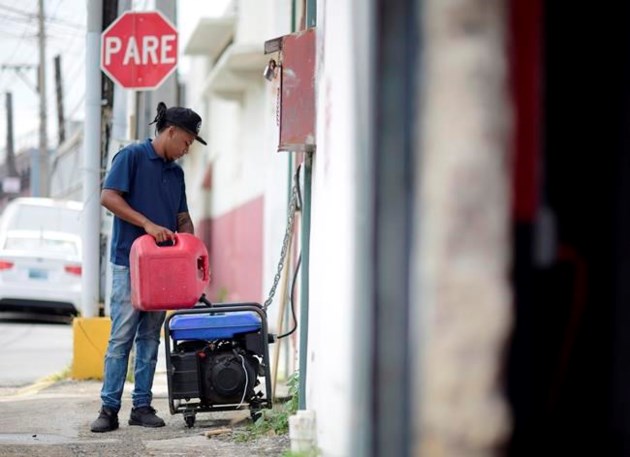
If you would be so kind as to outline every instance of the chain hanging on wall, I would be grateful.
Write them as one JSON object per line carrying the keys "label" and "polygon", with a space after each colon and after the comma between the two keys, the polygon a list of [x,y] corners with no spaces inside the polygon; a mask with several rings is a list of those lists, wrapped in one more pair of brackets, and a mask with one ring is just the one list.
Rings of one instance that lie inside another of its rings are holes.
{"label": "chain hanging on wall", "polygon": [[290,240],[293,233],[293,229],[295,214],[301,209],[299,202],[300,198],[299,183],[299,173],[300,167],[297,168],[294,179],[294,184],[292,188],[287,218],[287,224],[280,254],[280,258],[277,267],[272,286],[269,292],[268,296],[263,305],[263,309],[266,311],[271,304],[281,277],[285,262]]}

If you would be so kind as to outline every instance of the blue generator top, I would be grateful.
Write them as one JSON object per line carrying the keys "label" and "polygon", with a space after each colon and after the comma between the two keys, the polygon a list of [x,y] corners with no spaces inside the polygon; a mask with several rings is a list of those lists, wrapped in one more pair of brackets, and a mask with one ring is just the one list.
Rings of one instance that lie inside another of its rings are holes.
{"label": "blue generator top", "polygon": [[174,340],[201,340],[206,341],[211,340],[231,338],[238,334],[256,332],[260,330],[262,326],[260,315],[253,311],[238,311],[234,312],[199,314],[186,314],[176,315],[172,317],[169,323],[169,329]]}

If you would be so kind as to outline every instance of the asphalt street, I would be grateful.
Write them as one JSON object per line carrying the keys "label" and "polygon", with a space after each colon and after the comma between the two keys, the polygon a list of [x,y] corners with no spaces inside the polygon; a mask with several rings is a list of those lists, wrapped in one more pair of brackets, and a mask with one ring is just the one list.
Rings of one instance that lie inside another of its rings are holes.
{"label": "asphalt street", "polygon": [[71,319],[64,317],[11,313],[0,313],[0,387],[18,387],[28,385],[50,375],[62,372],[71,366],[73,347]]}

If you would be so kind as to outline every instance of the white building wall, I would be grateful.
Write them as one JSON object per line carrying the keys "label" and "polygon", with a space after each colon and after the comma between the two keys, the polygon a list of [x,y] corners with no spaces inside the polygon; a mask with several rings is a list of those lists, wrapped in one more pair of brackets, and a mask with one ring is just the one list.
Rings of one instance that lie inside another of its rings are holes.
{"label": "white building wall", "polygon": [[261,38],[265,41],[268,24],[266,20],[267,16],[267,11],[272,8],[271,1],[251,0],[238,0],[237,13],[237,28],[235,41],[243,43],[255,43],[260,42]]}
{"label": "white building wall", "polygon": [[236,206],[236,201],[231,195],[233,189],[238,187],[238,171],[242,157],[239,141],[239,129],[240,107],[237,101],[211,97],[209,101],[209,117],[212,121],[210,128],[209,151],[213,169],[213,180],[208,216],[213,217],[223,214]]}
{"label": "white building wall", "polygon": [[[262,76],[263,66],[248,78],[249,86],[237,97],[226,98],[213,92],[207,81],[215,63],[205,55],[190,56],[188,71],[185,77],[186,93],[185,105],[195,109],[204,118],[201,133],[209,145],[191,152],[184,162],[189,203],[194,220],[219,217],[253,199],[264,196],[263,229],[263,289],[260,296],[266,297],[275,275],[286,223],[287,201],[288,152],[277,153],[279,131],[276,122],[277,82],[266,82]],[[252,46],[263,54],[265,40],[291,33],[291,0],[239,0],[225,10],[228,15],[237,14],[233,46]],[[213,167],[212,188],[210,192],[200,188],[208,163]],[[268,313],[270,329],[275,331],[279,305],[276,300]]]}
{"label": "white building wall", "polygon": [[317,150],[314,163],[310,257],[310,285],[307,394],[306,407],[316,412],[317,430],[317,445],[324,456],[350,456],[353,425],[353,394],[354,378],[357,374],[353,343],[356,339],[353,323],[365,304],[358,303],[356,278],[355,251],[357,246],[356,219],[357,166],[358,148],[355,142],[356,90],[357,81],[366,75],[358,75],[355,58],[357,51],[353,46],[368,46],[368,42],[355,44],[352,39],[354,26],[352,0],[336,2],[319,1],[317,15],[317,64]]}
{"label": "white building wall", "polygon": [[265,175],[274,165],[269,148],[265,144],[266,102],[262,76],[259,82],[253,83],[251,88],[246,91],[239,100],[212,99],[210,117],[214,120],[211,127],[211,152],[214,168],[214,176],[210,216],[217,217],[265,193]]}
{"label": "white building wall", "polygon": [[189,211],[196,226],[199,221],[208,217],[208,198],[202,187],[203,180],[212,150],[209,132],[212,121],[207,108],[207,100],[201,95],[209,66],[208,58],[195,56],[188,58],[188,71],[184,78],[186,87],[184,99],[181,104],[192,109],[202,117],[202,126],[199,135],[208,142],[208,146],[194,143],[193,147],[182,163],[185,173]]}

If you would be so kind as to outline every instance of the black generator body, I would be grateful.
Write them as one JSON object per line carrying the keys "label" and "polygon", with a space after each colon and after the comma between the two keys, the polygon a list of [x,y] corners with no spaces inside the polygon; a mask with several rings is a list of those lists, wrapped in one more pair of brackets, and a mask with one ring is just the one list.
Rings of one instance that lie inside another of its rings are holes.
{"label": "black generator body", "polygon": [[259,417],[261,408],[272,408],[269,350],[270,335],[268,334],[266,314],[259,303],[232,303],[210,304],[203,296],[200,300],[204,305],[189,309],[176,311],[167,316],[164,326],[169,408],[171,414],[182,413],[186,424],[190,428],[195,424],[196,413],[244,409],[249,408],[253,421]]}

